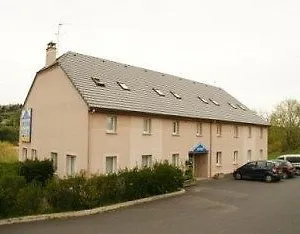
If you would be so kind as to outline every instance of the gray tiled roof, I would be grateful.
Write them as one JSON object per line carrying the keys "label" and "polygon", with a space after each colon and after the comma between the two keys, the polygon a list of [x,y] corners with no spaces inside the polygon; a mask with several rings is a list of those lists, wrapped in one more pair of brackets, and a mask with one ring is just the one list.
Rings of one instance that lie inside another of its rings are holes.
{"label": "gray tiled roof", "polygon": [[[249,109],[244,110],[239,107],[235,109],[227,103],[239,104],[243,106],[239,101],[220,88],[205,84],[166,74],[137,67],[131,66],[73,52],[69,52],[58,58],[58,63],[66,73],[88,105],[89,107],[129,111],[195,118],[258,124],[267,125],[268,123]],[[207,105],[197,97],[200,96],[207,100],[212,99],[218,102],[221,105],[217,106],[210,101]],[[106,85],[104,87],[97,86],[93,81],[92,77],[97,78]],[[117,82],[123,82],[129,87],[130,91],[122,89]],[[159,96],[152,88],[160,89],[166,96]],[[180,95],[182,99],[178,99],[169,91],[172,91]]]}

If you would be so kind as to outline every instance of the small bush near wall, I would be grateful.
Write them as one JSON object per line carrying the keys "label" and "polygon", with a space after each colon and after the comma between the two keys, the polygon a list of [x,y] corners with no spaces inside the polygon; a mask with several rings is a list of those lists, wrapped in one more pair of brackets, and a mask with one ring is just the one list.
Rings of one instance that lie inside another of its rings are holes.
{"label": "small bush near wall", "polygon": [[[35,168],[34,162],[26,162],[22,164],[24,176],[0,177],[0,218],[6,217],[54,212],[58,212],[88,209],[111,204],[137,199],[179,190],[183,187],[183,171],[166,163],[160,164],[156,164],[151,168],[124,170],[116,174],[93,176],[88,178],[83,175],[62,179],[50,179],[46,176],[42,179],[34,173],[26,171]],[[24,164],[26,169],[24,172]]]}
{"label": "small bush near wall", "polygon": [[53,164],[51,160],[45,160],[41,161],[35,160],[26,160],[25,162],[21,162],[20,169],[20,175],[25,177],[25,178],[28,184],[29,183],[33,181],[36,181],[41,183],[44,185],[46,181],[52,178],[54,173],[54,169]]}
{"label": "small bush near wall", "polygon": [[9,163],[1,163],[0,161],[0,179],[3,176],[15,176],[19,175],[20,166],[19,162]]}

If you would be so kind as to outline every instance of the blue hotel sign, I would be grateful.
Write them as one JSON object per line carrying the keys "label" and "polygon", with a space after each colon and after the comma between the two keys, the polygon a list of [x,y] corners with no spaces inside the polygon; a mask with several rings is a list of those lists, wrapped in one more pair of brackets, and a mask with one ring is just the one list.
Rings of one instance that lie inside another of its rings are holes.
{"label": "blue hotel sign", "polygon": [[21,141],[24,142],[31,142],[31,137],[32,113],[32,109],[30,108],[26,108],[28,109],[23,109],[21,113],[20,124],[20,133]]}

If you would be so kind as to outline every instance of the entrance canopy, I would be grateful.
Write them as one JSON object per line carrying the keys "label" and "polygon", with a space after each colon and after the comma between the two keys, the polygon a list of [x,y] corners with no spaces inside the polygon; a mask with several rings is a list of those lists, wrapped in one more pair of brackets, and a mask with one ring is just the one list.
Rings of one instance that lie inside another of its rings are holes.
{"label": "entrance canopy", "polygon": [[208,153],[208,151],[205,145],[203,144],[199,144],[201,143],[197,144],[193,147],[191,151],[189,151],[189,155],[193,155],[204,154]]}

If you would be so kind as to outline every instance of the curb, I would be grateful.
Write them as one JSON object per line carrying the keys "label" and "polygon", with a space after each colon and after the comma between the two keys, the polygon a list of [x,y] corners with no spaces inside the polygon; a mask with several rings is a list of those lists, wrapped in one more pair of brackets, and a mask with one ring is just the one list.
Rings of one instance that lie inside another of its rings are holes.
{"label": "curb", "polygon": [[56,219],[60,219],[74,217],[78,217],[90,215],[107,212],[108,211],[112,211],[118,209],[135,205],[149,202],[166,198],[173,197],[179,195],[181,195],[186,192],[183,188],[182,190],[175,192],[140,199],[121,203],[95,208],[87,210],[75,211],[56,213],[39,215],[27,216],[12,218],[0,220],[0,226],[3,225],[11,224],[24,223],[38,221]]}

